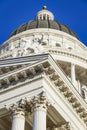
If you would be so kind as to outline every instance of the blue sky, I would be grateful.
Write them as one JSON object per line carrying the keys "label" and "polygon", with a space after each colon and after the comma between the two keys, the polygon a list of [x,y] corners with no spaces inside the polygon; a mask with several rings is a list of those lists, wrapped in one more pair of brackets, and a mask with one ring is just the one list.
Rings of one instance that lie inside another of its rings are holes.
{"label": "blue sky", "polygon": [[34,19],[35,18],[35,14],[40,10],[41,10],[43,5],[46,5],[48,10],[49,10],[54,13],[55,19],[56,20],[60,21],[59,22],[64,24],[71,28],[78,36],[81,41],[87,46],[87,0],[0,0],[0,44],[1,44],[6,40],[7,40],[12,31],[14,30],[22,24],[29,21]]}

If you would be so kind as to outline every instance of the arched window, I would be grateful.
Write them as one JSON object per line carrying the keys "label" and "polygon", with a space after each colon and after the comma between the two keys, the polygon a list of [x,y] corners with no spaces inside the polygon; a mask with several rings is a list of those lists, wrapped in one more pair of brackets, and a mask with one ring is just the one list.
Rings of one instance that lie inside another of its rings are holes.
{"label": "arched window", "polygon": [[46,42],[42,42],[42,46],[43,44],[44,46],[48,44]]}
{"label": "arched window", "polygon": [[56,43],[57,48],[58,47],[62,47],[61,46],[59,43]]}
{"label": "arched window", "polygon": [[31,48],[27,48],[27,51],[30,53],[34,53],[34,50]]}
{"label": "arched window", "polygon": [[70,47],[67,48],[70,50],[72,50],[72,48]]}

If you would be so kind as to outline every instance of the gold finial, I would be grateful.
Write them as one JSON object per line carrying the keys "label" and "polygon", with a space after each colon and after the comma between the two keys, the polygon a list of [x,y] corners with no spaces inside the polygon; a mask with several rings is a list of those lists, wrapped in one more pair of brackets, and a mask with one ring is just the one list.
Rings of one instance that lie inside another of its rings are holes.
{"label": "gold finial", "polygon": [[43,6],[43,9],[46,10],[47,8],[47,6]]}

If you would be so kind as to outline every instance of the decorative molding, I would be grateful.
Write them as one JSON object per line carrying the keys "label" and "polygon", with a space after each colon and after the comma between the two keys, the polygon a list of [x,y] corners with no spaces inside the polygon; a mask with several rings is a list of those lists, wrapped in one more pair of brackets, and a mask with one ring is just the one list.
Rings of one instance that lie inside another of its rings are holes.
{"label": "decorative molding", "polygon": [[84,56],[80,55],[80,53],[76,54],[76,52],[69,52],[69,50],[66,51],[61,49],[51,49],[53,50],[49,49],[48,51],[50,54],[54,54],[64,56],[68,58],[72,58],[76,60],[78,60],[82,62],[87,63],[87,60],[84,55],[82,55]]}
{"label": "decorative molding", "polygon": [[50,104],[46,97],[46,94],[43,90],[43,92],[36,96],[31,99],[27,99],[27,98],[19,100],[19,101],[12,105],[8,106],[5,107],[14,114],[19,114],[17,113],[21,114],[26,113],[24,114],[31,113],[32,113],[32,110],[35,109],[47,109],[48,106],[50,106]]}
{"label": "decorative molding", "polygon": [[55,126],[54,125],[53,130],[72,130],[72,127],[70,123],[68,122],[65,123],[57,126]]}
{"label": "decorative molding", "polygon": [[23,114],[26,110],[27,112],[26,105],[26,101],[22,99],[21,100],[17,102],[17,103],[12,105],[12,106],[9,107],[9,110],[13,112],[12,113],[18,114],[16,113]]}

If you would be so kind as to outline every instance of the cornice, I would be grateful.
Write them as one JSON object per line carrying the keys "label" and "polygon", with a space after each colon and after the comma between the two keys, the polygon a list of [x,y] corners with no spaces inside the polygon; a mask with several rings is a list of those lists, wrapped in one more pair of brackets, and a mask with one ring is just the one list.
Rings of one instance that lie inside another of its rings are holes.
{"label": "cornice", "polygon": [[36,54],[38,55],[34,54],[36,55],[26,56],[14,58],[11,58],[0,60],[0,67],[5,66],[18,65],[22,64],[31,63],[36,61],[39,62],[37,61],[43,59],[41,60],[46,59],[47,59],[49,55],[50,54],[46,53],[44,54]]}
{"label": "cornice", "polygon": [[82,62],[87,63],[86,55],[81,54],[83,53],[78,53],[74,51],[71,51],[59,48],[60,49],[56,48],[58,49],[55,49],[51,48],[53,49],[48,49],[48,51],[50,54],[54,54],[64,56],[68,58],[69,57],[73,58],[74,59],[78,60]]}

